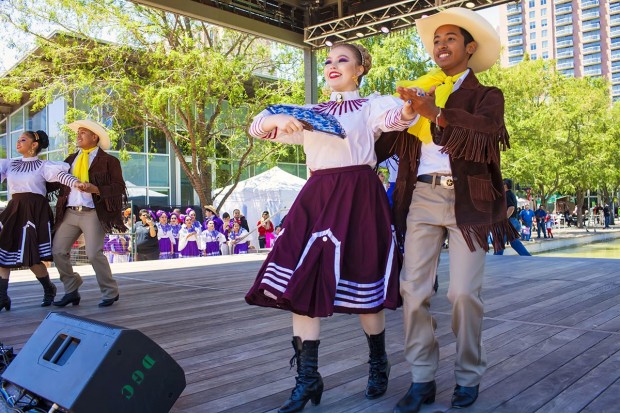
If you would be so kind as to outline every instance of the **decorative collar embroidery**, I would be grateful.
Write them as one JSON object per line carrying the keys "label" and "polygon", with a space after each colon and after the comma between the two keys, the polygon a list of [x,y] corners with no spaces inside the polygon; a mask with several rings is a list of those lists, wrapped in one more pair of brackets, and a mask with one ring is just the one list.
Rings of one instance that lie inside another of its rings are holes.
{"label": "decorative collar embroidery", "polygon": [[320,113],[325,113],[333,115],[342,115],[345,113],[352,112],[360,110],[364,103],[369,99],[361,98],[359,99],[349,100],[345,100],[341,103],[334,101],[330,101],[321,103],[316,106],[312,109]]}
{"label": "decorative collar embroidery", "polygon": [[28,160],[25,161],[21,159],[14,159],[11,163],[11,172],[31,172],[39,169],[43,163],[40,159]]}

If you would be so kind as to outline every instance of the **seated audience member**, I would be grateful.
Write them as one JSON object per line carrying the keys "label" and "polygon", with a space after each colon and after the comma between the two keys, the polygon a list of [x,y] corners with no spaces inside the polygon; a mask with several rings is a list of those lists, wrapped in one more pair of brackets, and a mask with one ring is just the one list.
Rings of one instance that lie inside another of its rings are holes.
{"label": "seated audience member", "polygon": [[201,230],[193,225],[191,216],[187,215],[183,226],[179,232],[179,245],[178,250],[180,258],[185,257],[196,257],[200,256],[202,248],[200,236]]}
{"label": "seated audience member", "polygon": [[221,250],[226,244],[226,237],[220,232],[215,229],[215,225],[214,221],[208,221],[207,224],[207,229],[201,233],[201,243],[204,247],[204,256],[214,256],[221,255]]}
{"label": "seated audience member", "polygon": [[248,251],[248,247],[249,241],[246,239],[249,234],[246,230],[240,227],[239,223],[235,222],[233,225],[233,229],[229,235],[229,239],[228,244],[230,249],[230,253],[235,254],[246,254]]}

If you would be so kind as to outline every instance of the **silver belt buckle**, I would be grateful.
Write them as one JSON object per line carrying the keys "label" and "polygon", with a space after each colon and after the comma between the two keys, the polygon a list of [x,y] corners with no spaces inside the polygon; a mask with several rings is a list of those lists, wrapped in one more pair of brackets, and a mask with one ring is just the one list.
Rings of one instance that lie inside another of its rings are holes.
{"label": "silver belt buckle", "polygon": [[440,179],[440,186],[446,189],[454,189],[454,181],[452,176],[441,176]]}

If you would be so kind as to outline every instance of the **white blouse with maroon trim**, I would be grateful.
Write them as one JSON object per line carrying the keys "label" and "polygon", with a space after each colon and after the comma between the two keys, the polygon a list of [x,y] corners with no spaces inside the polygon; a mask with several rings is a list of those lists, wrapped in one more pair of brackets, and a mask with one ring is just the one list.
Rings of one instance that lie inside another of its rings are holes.
{"label": "white blouse with maroon trim", "polygon": [[315,170],[366,164],[374,167],[376,163],[376,156],[374,150],[374,144],[382,132],[404,130],[417,121],[417,117],[411,121],[405,121],[401,119],[402,101],[392,96],[382,96],[376,93],[365,98],[361,98],[358,91],[333,92],[329,101],[318,104],[302,106],[320,112],[334,115],[346,131],[347,137],[342,139],[333,135],[315,131],[304,131],[288,134],[279,133],[277,128],[267,133],[261,127],[265,116],[271,115],[266,109],[255,117],[249,131],[252,136],[263,139],[271,139],[278,142],[304,145],[308,168]]}

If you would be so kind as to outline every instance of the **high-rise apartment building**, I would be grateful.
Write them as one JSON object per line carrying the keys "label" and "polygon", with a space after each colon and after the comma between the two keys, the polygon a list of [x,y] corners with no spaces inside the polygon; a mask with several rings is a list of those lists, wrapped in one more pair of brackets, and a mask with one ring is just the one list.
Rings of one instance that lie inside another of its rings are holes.
{"label": "high-rise apartment building", "polygon": [[611,93],[613,101],[620,100],[620,0],[522,0],[515,3],[510,3],[500,6],[500,37],[505,48],[502,54],[501,62],[503,66],[511,66],[523,60],[526,54],[532,59],[556,59],[558,70],[569,76],[582,77],[605,77],[612,83]]}

